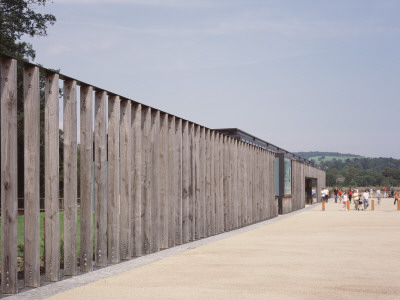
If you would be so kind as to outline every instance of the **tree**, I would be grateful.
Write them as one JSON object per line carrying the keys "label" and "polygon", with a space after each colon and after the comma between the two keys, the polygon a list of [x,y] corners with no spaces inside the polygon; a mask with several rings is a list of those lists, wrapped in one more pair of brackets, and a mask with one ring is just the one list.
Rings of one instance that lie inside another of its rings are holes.
{"label": "tree", "polygon": [[19,58],[35,60],[35,52],[32,45],[21,40],[24,35],[28,35],[32,37],[37,36],[47,36],[47,27],[54,24],[56,20],[55,16],[50,14],[43,14],[35,12],[34,8],[40,6],[45,6],[47,0],[0,0],[0,52]]}
{"label": "tree", "polygon": [[[21,40],[26,35],[33,37],[36,36],[47,36],[47,27],[54,24],[56,20],[55,16],[48,14],[42,14],[35,11],[39,6],[45,6],[47,0],[0,0],[0,52],[21,59],[30,60],[34,60],[35,56],[35,52],[31,44]],[[24,190],[24,141],[23,124],[24,120],[23,103],[23,81],[22,83],[23,66],[19,62],[17,75],[19,79],[17,89],[17,104],[18,112],[17,121],[18,135],[17,140],[18,146],[18,197],[22,198]],[[44,110],[44,85],[43,78],[41,78],[41,101],[40,105],[41,115],[41,122],[43,122]],[[41,166],[43,164],[43,132],[41,132]],[[43,175],[41,171],[41,195],[43,195]],[[23,207],[21,202],[18,207]],[[41,124],[41,131],[43,127]]]}

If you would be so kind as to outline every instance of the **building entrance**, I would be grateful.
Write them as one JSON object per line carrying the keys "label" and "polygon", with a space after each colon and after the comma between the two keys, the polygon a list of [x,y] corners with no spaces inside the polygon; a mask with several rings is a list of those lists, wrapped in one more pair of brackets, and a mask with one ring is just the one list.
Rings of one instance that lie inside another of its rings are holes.
{"label": "building entrance", "polygon": [[312,204],[317,202],[317,179],[313,178],[306,178],[305,181],[305,204]]}

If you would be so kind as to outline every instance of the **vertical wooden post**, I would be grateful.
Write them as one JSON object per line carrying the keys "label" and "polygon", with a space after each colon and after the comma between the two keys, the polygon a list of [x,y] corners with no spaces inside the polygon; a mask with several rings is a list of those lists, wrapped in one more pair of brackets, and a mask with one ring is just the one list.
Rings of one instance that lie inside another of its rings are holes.
{"label": "vertical wooden post", "polygon": [[220,233],[219,219],[220,207],[219,208],[220,200],[220,187],[219,183],[220,177],[220,155],[219,157],[220,152],[219,139],[220,134],[216,131],[214,134],[214,184],[215,188],[214,201],[214,209],[213,213],[214,227],[214,234]]}
{"label": "vertical wooden post", "polygon": [[25,286],[30,287],[36,287],[40,286],[40,209],[39,180],[40,176],[39,172],[40,168],[40,103],[39,76],[39,71],[38,67],[26,67],[24,70],[24,163],[25,167],[24,182],[24,214],[25,228],[24,251],[24,270]]}
{"label": "vertical wooden post", "polygon": [[94,150],[95,168],[95,238],[95,263],[97,267],[103,267],[107,266],[107,152],[106,117],[106,91],[96,91],[95,96],[95,129],[94,142],[95,146]]}
{"label": "vertical wooden post", "polygon": [[190,242],[195,240],[195,204],[196,200],[195,189],[195,175],[196,177],[195,170],[195,126],[192,122],[189,125],[189,156],[190,160],[189,167],[190,174],[189,189],[189,221],[190,227],[189,238]]}
{"label": "vertical wooden post", "polygon": [[152,157],[151,192],[151,204],[152,230],[152,252],[156,252],[160,250],[160,111],[156,110],[152,110],[151,137],[151,151]]}
{"label": "vertical wooden post", "polygon": [[210,147],[210,181],[210,188],[209,207],[208,205],[209,213],[209,235],[214,235],[215,233],[215,210],[216,196],[215,175],[215,131],[211,130],[210,133],[210,141],[209,139]]}
{"label": "vertical wooden post", "polygon": [[168,119],[168,176],[169,180],[168,187],[168,246],[171,247],[175,246],[176,232],[176,204],[177,200],[176,195],[176,185],[177,180],[176,175],[176,162],[175,157],[176,151],[175,146],[176,148],[175,129],[175,116],[169,116]]}
{"label": "vertical wooden post", "polygon": [[64,167],[63,171],[64,171],[64,216],[64,275],[75,276],[77,275],[77,101],[76,80],[65,80],[63,88],[64,95],[63,108],[64,151],[64,159],[63,163]]}
{"label": "vertical wooden post", "polygon": [[372,199],[371,202],[371,209],[373,212],[374,208],[374,199]]}
{"label": "vertical wooden post", "polygon": [[58,97],[59,85],[59,74],[47,74],[45,84],[45,127],[44,131],[45,137],[45,215],[46,219],[45,236],[45,268],[46,270],[45,281],[59,281],[60,259],[59,208],[59,101]]}
{"label": "vertical wooden post", "polygon": [[322,211],[325,211],[325,200],[322,200]]}
{"label": "vertical wooden post", "polygon": [[400,211],[400,202],[398,199],[397,204],[397,210]]}
{"label": "vertical wooden post", "polygon": [[195,125],[195,183],[194,181],[195,187],[195,239],[199,239],[200,237],[202,223],[201,225],[201,190],[200,192],[201,186],[201,173],[200,168],[201,170],[200,155],[200,134],[201,128],[199,125]]}
{"label": "vertical wooden post", "polygon": [[219,161],[220,159],[219,166],[219,180],[220,192],[219,211],[219,221],[220,233],[224,232],[224,149],[223,138],[224,138],[222,134],[220,134],[219,137]]}
{"label": "vertical wooden post", "polygon": [[205,177],[206,185],[206,203],[205,208],[206,214],[205,218],[206,226],[206,235],[207,237],[211,235],[211,213],[210,209],[211,195],[211,146],[210,129],[206,129],[206,138],[205,136],[206,144],[206,173]]}
{"label": "vertical wooden post", "polygon": [[189,227],[190,223],[189,218],[189,179],[190,175],[189,170],[189,140],[188,136],[189,126],[188,121],[183,121],[182,128],[182,229],[182,242],[186,244],[189,240]]}
{"label": "vertical wooden post", "polygon": [[224,201],[224,231],[229,231],[229,191],[230,187],[229,182],[229,138],[225,136],[223,138],[223,149],[224,153],[223,166],[223,179]]}
{"label": "vertical wooden post", "polygon": [[199,198],[200,206],[200,218],[199,222],[200,230],[200,238],[206,237],[206,180],[205,182],[206,176],[206,140],[205,138],[206,134],[206,130],[203,126],[200,129],[200,137],[199,146],[200,154],[199,152],[200,166],[199,165],[200,173],[200,200]]}
{"label": "vertical wooden post", "polygon": [[108,261],[112,264],[120,262],[119,239],[119,129],[120,107],[120,97],[113,95],[108,97],[108,215],[107,222],[108,244]]}
{"label": "vertical wooden post", "polygon": [[80,244],[80,268],[81,272],[90,272],[93,268],[93,184],[93,88],[90,86],[81,86],[80,91],[80,173],[80,182],[81,198],[80,209],[81,213]]}
{"label": "vertical wooden post", "polygon": [[131,230],[132,227],[131,223],[132,205],[131,182],[132,182],[131,175],[131,161],[132,157],[131,148],[132,144],[131,139],[131,100],[121,100],[120,133],[120,189],[120,255],[121,259],[126,260],[132,258],[132,244],[131,237],[132,239]]}
{"label": "vertical wooden post", "polygon": [[2,258],[1,289],[3,294],[14,294],[18,292],[17,271],[17,215],[18,213],[17,200],[18,179],[17,174],[17,64],[16,60],[10,59],[1,60],[1,158],[1,211],[2,215],[1,222],[1,240],[2,238],[1,249]]}
{"label": "vertical wooden post", "polygon": [[143,179],[141,201],[142,199],[142,240],[143,246],[142,253],[147,254],[151,253],[152,226],[151,219],[151,155],[150,151],[151,147],[151,142],[150,138],[151,132],[151,108],[146,107],[142,109],[142,177]]}
{"label": "vertical wooden post", "polygon": [[142,122],[142,106],[139,104],[133,104],[132,107],[132,173],[132,195],[133,199],[132,208],[132,230],[131,228],[133,246],[132,244],[133,257],[138,257],[142,255],[142,249],[143,245],[142,236],[142,202],[141,198],[142,192],[141,190],[143,181],[141,167],[142,169],[142,128],[141,130]]}
{"label": "vertical wooden post", "polygon": [[176,137],[175,135],[176,141],[175,139],[176,145],[175,144],[176,154],[176,174],[175,176],[177,181],[176,192],[177,192],[176,199],[177,200],[176,205],[176,235],[175,245],[182,245],[182,119],[176,118],[175,131]]}
{"label": "vertical wooden post", "polygon": [[248,225],[248,219],[247,221],[248,214],[247,210],[248,196],[248,161],[247,156],[248,158],[247,151],[247,145],[246,143],[242,143],[242,154],[243,172],[243,176],[242,181],[243,179],[242,186],[243,191],[242,193],[243,197],[242,208],[242,225],[244,226]]}
{"label": "vertical wooden post", "polygon": [[233,150],[232,171],[233,180],[232,181],[232,193],[233,213],[233,228],[238,228],[238,216],[239,218],[238,211],[238,141],[235,139],[232,144]]}
{"label": "vertical wooden post", "polygon": [[161,114],[160,131],[160,248],[164,249],[168,248],[168,200],[169,194],[168,190],[169,186],[168,169],[168,129],[169,125],[168,120],[168,114]]}

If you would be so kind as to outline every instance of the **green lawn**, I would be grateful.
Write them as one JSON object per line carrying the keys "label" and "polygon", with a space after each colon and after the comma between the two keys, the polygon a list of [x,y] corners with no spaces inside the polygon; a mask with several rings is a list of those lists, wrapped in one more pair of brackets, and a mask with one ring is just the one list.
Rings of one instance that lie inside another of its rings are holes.
{"label": "green lawn", "polygon": [[[24,245],[24,216],[22,216],[24,215],[18,216],[18,245]],[[40,215],[40,250],[41,256],[44,256],[44,225],[43,221],[45,214],[43,211]],[[80,211],[78,211],[77,220],[77,242],[78,256],[79,258],[80,250]],[[64,212],[60,210],[60,240],[62,239],[63,241],[64,233]],[[23,252],[18,249],[18,256],[23,256]],[[94,215],[93,217],[93,225],[94,223]],[[94,225],[93,227],[93,235],[94,233]],[[0,230],[1,228],[1,222],[0,224]],[[0,240],[0,244],[1,246],[1,242]],[[1,248],[0,246],[0,250],[1,252]]]}

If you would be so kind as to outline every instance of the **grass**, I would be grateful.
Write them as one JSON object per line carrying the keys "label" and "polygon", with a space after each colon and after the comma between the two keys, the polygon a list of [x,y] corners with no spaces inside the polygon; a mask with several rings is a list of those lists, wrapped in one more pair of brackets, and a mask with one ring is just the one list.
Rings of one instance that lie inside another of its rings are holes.
{"label": "grass", "polygon": [[[17,237],[18,245],[24,245],[24,215],[20,215],[18,218],[18,233]],[[41,257],[44,257],[44,218],[45,214],[43,211],[40,215],[40,253]],[[78,258],[80,254],[80,211],[78,211],[77,216],[77,240]],[[64,212],[60,211],[59,221],[60,223],[60,240],[63,240],[64,236]],[[24,255],[19,246],[18,249],[18,256],[21,257]],[[94,234],[94,225],[93,227],[93,236]],[[93,225],[94,223],[94,216],[93,218]],[[1,222],[0,224],[0,231],[1,229]],[[1,252],[1,246],[0,250]],[[1,245],[1,240],[0,244]]]}

